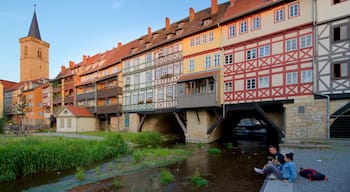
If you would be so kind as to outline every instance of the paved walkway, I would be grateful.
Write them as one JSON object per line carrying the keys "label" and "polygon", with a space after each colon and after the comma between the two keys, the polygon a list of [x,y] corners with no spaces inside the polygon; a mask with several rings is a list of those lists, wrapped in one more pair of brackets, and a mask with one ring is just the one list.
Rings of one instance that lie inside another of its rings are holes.
{"label": "paved walkway", "polygon": [[349,175],[350,167],[350,140],[329,140],[330,148],[319,148],[315,144],[313,148],[309,145],[281,146],[281,153],[286,153],[291,152],[295,153],[294,158],[298,172],[300,167],[307,168],[313,168],[324,174],[328,177],[328,180],[320,181],[311,181],[299,176],[293,184],[287,183],[274,179],[266,178],[265,182],[260,191],[263,192],[321,192],[346,192],[350,191],[350,173]]}

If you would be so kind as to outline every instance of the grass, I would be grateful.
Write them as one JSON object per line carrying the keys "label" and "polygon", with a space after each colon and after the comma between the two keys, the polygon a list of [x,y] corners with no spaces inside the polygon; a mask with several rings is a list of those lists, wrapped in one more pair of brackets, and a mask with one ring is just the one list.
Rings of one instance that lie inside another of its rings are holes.
{"label": "grass", "polygon": [[162,169],[159,175],[160,175],[160,181],[161,185],[165,185],[170,183],[174,181],[174,177],[170,172],[169,170],[163,169]]}
{"label": "grass", "polygon": [[85,170],[81,167],[79,167],[75,170],[77,170],[75,176],[76,179],[80,181],[84,180],[85,176]]}
{"label": "grass", "polygon": [[59,137],[38,137],[32,136],[28,137],[4,137],[0,139],[0,182],[9,181],[13,180],[20,176],[32,175],[36,173],[54,171],[77,167],[82,167],[90,163],[108,158],[115,157],[119,154],[127,153],[127,145],[119,135],[112,135],[101,141],[95,140],[76,139]]}
{"label": "grass", "polygon": [[206,179],[202,178],[201,170],[198,168],[197,168],[193,176],[191,177],[190,178],[192,183],[193,183],[198,187],[199,187],[203,186],[208,185],[208,181]]}

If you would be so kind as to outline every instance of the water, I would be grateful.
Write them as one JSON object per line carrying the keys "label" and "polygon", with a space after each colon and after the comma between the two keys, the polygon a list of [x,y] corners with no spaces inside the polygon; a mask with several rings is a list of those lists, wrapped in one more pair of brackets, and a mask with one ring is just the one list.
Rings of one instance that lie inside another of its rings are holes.
{"label": "water", "polygon": [[[210,144],[186,144],[185,147],[189,148],[193,151],[193,155],[189,158],[181,162],[165,167],[171,172],[174,177],[174,182],[164,186],[161,185],[159,175],[161,168],[141,169],[117,177],[122,186],[118,191],[126,191],[130,192],[161,191],[167,192],[180,191],[219,191],[223,192],[227,191],[231,192],[250,191],[259,191],[264,182],[265,176],[254,173],[253,167],[263,165],[266,161],[266,148],[258,142],[252,141],[242,141],[228,147],[225,144],[218,142]],[[46,191],[49,189],[56,189],[53,191],[59,191],[60,187],[77,181],[74,177],[75,170],[69,170],[59,174],[53,173],[40,174],[35,176],[23,178],[13,182],[5,183],[1,184],[1,191],[20,191],[24,190],[35,191]],[[114,186],[114,177],[74,188],[68,191],[115,191]],[[208,181],[208,185],[199,187],[192,182],[191,177],[198,171],[201,173],[201,178]],[[207,153],[209,148],[218,148],[222,153],[216,154]],[[101,172],[107,171],[108,162],[104,162],[101,166]],[[95,165],[90,166],[90,172],[93,173]],[[42,185],[52,183],[42,188],[38,187]],[[86,174],[90,174],[88,170]]]}

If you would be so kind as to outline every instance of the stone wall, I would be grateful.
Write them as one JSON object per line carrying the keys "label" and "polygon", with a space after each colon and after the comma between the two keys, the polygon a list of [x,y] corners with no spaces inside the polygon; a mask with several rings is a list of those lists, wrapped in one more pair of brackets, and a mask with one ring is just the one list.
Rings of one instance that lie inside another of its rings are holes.
{"label": "stone wall", "polygon": [[285,110],[285,122],[286,140],[301,139],[327,139],[327,99],[314,99],[314,96],[303,96],[301,97],[297,97],[294,99],[294,103],[284,104]]}

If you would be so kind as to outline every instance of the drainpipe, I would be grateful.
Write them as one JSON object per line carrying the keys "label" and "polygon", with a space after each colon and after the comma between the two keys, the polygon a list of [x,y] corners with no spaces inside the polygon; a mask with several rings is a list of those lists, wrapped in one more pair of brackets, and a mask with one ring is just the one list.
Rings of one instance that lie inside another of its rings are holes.
{"label": "drainpipe", "polygon": [[[315,65],[317,56],[318,56],[318,38],[317,19],[318,15],[317,4],[317,0],[313,0],[312,3],[312,18],[314,30],[314,50],[313,61],[313,65]],[[313,86],[313,90],[314,94],[327,99],[326,114],[326,116],[327,136],[328,141],[330,138],[330,97],[329,95],[321,94],[316,93],[317,89],[315,92],[315,83]],[[316,74],[319,72],[317,70],[314,76],[318,77],[317,76]],[[315,78],[317,82],[319,80]],[[319,67],[315,68],[318,69],[318,68]]]}
{"label": "drainpipe", "polygon": [[[224,55],[224,51],[222,37],[222,27],[218,22],[217,25],[220,30],[219,35],[220,33],[220,46],[222,53],[223,57]],[[223,120],[225,117],[225,106],[224,95],[224,91],[223,89],[222,94],[223,92],[222,99],[223,103],[222,114]],[[224,61],[223,64],[221,66],[221,76],[222,80],[224,80],[224,63],[225,65]],[[220,85],[218,86],[223,86],[220,81]],[[222,81],[223,82],[225,81]],[[224,86],[223,88],[224,89]]]}
{"label": "drainpipe", "polygon": [[326,114],[327,120],[326,118],[327,123],[326,121],[327,126],[326,124],[327,128],[327,137],[328,141],[330,138],[330,97],[329,95],[321,94],[313,93],[316,95],[323,97],[327,99]]}

